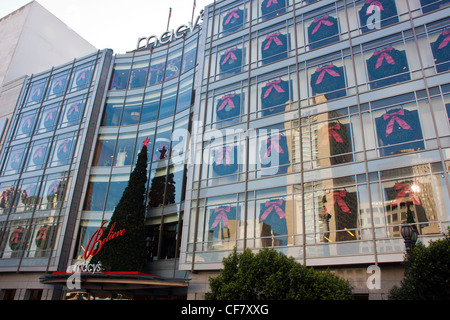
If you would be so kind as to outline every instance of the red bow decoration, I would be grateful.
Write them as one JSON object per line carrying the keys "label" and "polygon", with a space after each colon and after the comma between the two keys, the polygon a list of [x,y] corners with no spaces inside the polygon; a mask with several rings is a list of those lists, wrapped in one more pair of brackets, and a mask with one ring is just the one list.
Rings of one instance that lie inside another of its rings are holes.
{"label": "red bow decoration", "polygon": [[224,24],[225,25],[226,25],[230,22],[233,17],[237,19],[239,18],[239,16],[237,12],[239,9],[237,8],[233,10],[231,10],[231,11],[227,13],[227,18]]}
{"label": "red bow decoration", "polygon": [[265,208],[267,208],[263,213],[260,218],[260,222],[265,220],[268,216],[273,210],[274,209],[281,219],[285,218],[285,213],[280,207],[283,203],[283,199],[280,199],[276,201],[267,201],[265,204]]}
{"label": "red bow decoration", "polygon": [[322,146],[326,144],[330,137],[333,136],[334,140],[339,143],[343,143],[344,142],[342,138],[338,132],[335,130],[340,130],[341,127],[339,122],[337,124],[331,127],[323,127],[322,131],[323,130],[328,130],[328,139],[323,139]]}
{"label": "red bow decoration", "polygon": [[404,116],[405,113],[403,108],[400,111],[393,113],[388,114],[388,113],[383,114],[383,119],[386,120],[390,118],[391,118],[386,128],[386,137],[390,135],[393,131],[393,128],[396,121],[401,127],[402,128],[408,130],[412,130],[412,129],[407,122],[397,116]]}
{"label": "red bow decoration", "polygon": [[271,137],[265,140],[266,146],[268,146],[264,156],[264,158],[266,158],[270,156],[272,150],[272,146],[279,154],[283,154],[284,152],[278,142],[281,138],[281,134],[278,134],[278,135]]}
{"label": "red bow decoration", "polygon": [[410,198],[412,198],[413,203],[417,205],[421,205],[421,202],[419,197],[415,193],[415,192],[412,187],[413,184],[409,183],[395,183],[395,190],[398,191],[397,195],[393,202],[391,203],[394,205],[399,205],[405,197],[408,192]]}
{"label": "red bow decoration", "polygon": [[278,85],[281,83],[281,79],[278,80],[272,81],[273,82],[268,82],[266,85],[266,87],[269,87],[266,91],[263,97],[263,99],[267,98],[272,90],[273,89],[280,93],[286,92]]}
{"label": "red bow decoration", "polygon": [[225,51],[224,55],[225,54],[226,55],[224,59],[221,64],[222,65],[224,65],[231,57],[231,60],[237,60],[237,58],[234,52],[238,49],[236,48],[232,48],[232,49]]}
{"label": "red bow decoration", "polygon": [[215,166],[217,166],[223,163],[228,166],[231,165],[231,161],[230,157],[229,152],[232,151],[232,147],[223,147],[218,151],[218,155]]}
{"label": "red bow decoration", "polygon": [[273,40],[277,46],[281,45],[283,44],[281,40],[277,37],[281,35],[281,33],[280,32],[276,32],[276,33],[266,36],[266,40],[268,40],[263,50],[268,50],[271,44]]}
{"label": "red bow decoration", "polygon": [[314,29],[313,28],[312,34],[315,34],[323,23],[325,25],[327,26],[331,26],[335,24],[334,23],[330,21],[326,20],[329,18],[329,15],[326,15],[324,16],[314,20],[313,22],[317,24]]}
{"label": "red bow decoration", "polygon": [[332,195],[333,199],[333,206],[335,202],[336,203],[337,203],[343,212],[350,213],[351,213],[351,211],[350,209],[342,198],[345,198],[346,196],[346,190],[340,190],[342,191],[337,191],[332,193],[328,193],[327,196],[330,195]]}
{"label": "red bow decoration", "polygon": [[235,93],[231,93],[233,94],[226,95],[221,98],[221,99],[223,102],[222,103],[217,110],[217,111],[221,111],[223,109],[228,105],[232,110],[235,106],[232,100],[235,96]]}
{"label": "red bow decoration", "polygon": [[50,226],[46,225],[48,226],[41,226],[39,229],[39,234],[37,236],[35,240],[37,241],[38,240],[46,240],[47,238],[47,232]]}
{"label": "red bow decoration", "polygon": [[214,229],[219,224],[222,219],[224,227],[228,227],[228,218],[227,213],[231,212],[230,211],[230,206],[223,208],[216,208],[214,212],[217,215],[210,229]]}
{"label": "red bow decoration", "polygon": [[276,0],[269,0],[266,6],[267,9],[269,7],[273,4],[278,4],[278,1]]}
{"label": "red bow decoration", "polygon": [[327,73],[334,77],[340,77],[340,74],[330,68],[333,68],[333,64],[330,64],[330,65],[322,67],[317,69],[316,72],[320,72],[320,73],[317,79],[316,84],[320,84],[322,81],[326,73]]}
{"label": "red bow decoration", "polygon": [[446,36],[439,46],[438,49],[441,49],[447,46],[450,41],[450,30],[444,30],[442,33],[442,35]]}
{"label": "red bow decoration", "polygon": [[366,15],[370,15],[374,10],[384,11],[384,9],[382,5],[379,1],[375,0],[366,0],[365,4],[369,4],[371,5],[367,8]]}
{"label": "red bow decoration", "polygon": [[388,64],[395,65],[395,62],[391,55],[390,55],[387,53],[393,50],[393,47],[391,46],[387,48],[379,51],[375,51],[374,54],[374,56],[379,56],[376,63],[375,69],[379,68],[382,64],[384,58],[385,59]]}
{"label": "red bow decoration", "polygon": [[18,227],[20,228],[15,228],[12,235],[10,239],[10,243],[14,243],[17,244],[19,239],[19,235],[23,232],[24,228],[25,227]]}

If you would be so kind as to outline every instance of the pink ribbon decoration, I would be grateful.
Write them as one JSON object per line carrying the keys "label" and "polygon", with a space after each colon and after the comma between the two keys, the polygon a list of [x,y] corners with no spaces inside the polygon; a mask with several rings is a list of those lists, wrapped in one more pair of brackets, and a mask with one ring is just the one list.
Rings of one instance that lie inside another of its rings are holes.
{"label": "pink ribbon decoration", "polygon": [[62,152],[61,151],[65,153],[67,152],[67,146],[70,141],[68,140],[64,140],[61,144],[58,149],[58,152]]}
{"label": "pink ribbon decoration", "polygon": [[[337,124],[331,127],[323,127],[323,130],[328,130],[328,141],[331,136],[332,136],[336,142],[341,143],[343,143],[344,142],[341,136],[336,130],[340,130],[341,127],[339,122]],[[322,146],[327,144],[327,140],[324,139],[322,143]]]}
{"label": "pink ribbon decoration", "polygon": [[58,191],[59,181],[54,181],[54,183],[53,181],[48,189],[48,191],[47,195],[50,196],[57,195],[58,193]]}
{"label": "pink ribbon decoration", "polygon": [[340,77],[339,73],[331,69],[333,66],[333,64],[330,64],[330,65],[322,67],[317,69],[316,72],[320,72],[320,73],[315,84],[320,84],[322,81],[326,73],[327,73],[334,77]]}
{"label": "pink ribbon decoration", "polygon": [[267,9],[269,7],[273,4],[278,4],[278,1],[276,0],[269,0],[266,6]]}
{"label": "pink ribbon decoration", "polygon": [[232,110],[235,106],[232,100],[235,96],[235,93],[231,93],[233,94],[226,95],[221,98],[222,103],[217,110],[217,111],[221,111],[223,109],[228,105]]}
{"label": "pink ribbon decoration", "polygon": [[231,161],[229,153],[230,152],[232,151],[232,147],[222,147],[218,152],[218,157],[215,166],[217,166],[223,163],[228,166],[232,165],[231,164]]}
{"label": "pink ribbon decoration", "polygon": [[276,201],[267,201],[265,204],[265,208],[267,208],[263,213],[260,218],[260,222],[265,220],[268,216],[273,210],[274,209],[281,219],[285,218],[285,213],[280,207],[283,203],[283,199],[280,199]]}
{"label": "pink ribbon decoration", "polygon": [[225,51],[224,55],[225,54],[226,55],[224,59],[221,64],[222,65],[224,65],[231,57],[231,60],[237,60],[237,58],[234,52],[238,49],[236,48],[232,48],[232,49]]}
{"label": "pink ribbon decoration", "polygon": [[379,56],[376,63],[375,69],[379,68],[382,64],[384,58],[385,59],[388,64],[395,65],[395,62],[391,55],[390,55],[387,53],[393,50],[393,47],[391,46],[387,48],[379,51],[375,51],[374,54],[374,56]]}
{"label": "pink ribbon decoration", "polygon": [[227,13],[227,18],[224,24],[225,25],[226,25],[230,22],[233,17],[237,19],[239,18],[239,15],[237,14],[238,8],[237,8],[233,10],[231,10],[231,11]]}
{"label": "pink ribbon decoration", "polygon": [[421,204],[420,198],[416,195],[414,191],[411,187],[411,183],[395,183],[395,189],[396,191],[400,190],[397,194],[396,198],[395,199],[392,203],[394,205],[399,205],[405,197],[407,193],[408,193],[414,204],[418,205],[422,205]]}
{"label": "pink ribbon decoration", "polygon": [[43,146],[39,146],[41,147],[38,147],[36,152],[35,153],[33,157],[33,159],[35,159],[42,156],[43,150],[45,150],[45,147]]}
{"label": "pink ribbon decoration", "polygon": [[55,111],[53,110],[49,112],[48,112],[46,116],[45,121],[52,120],[53,120],[53,115]]}
{"label": "pink ribbon decoration", "polygon": [[283,45],[282,41],[277,37],[281,35],[281,33],[280,32],[276,32],[276,33],[266,36],[266,40],[268,40],[263,50],[265,50],[269,49],[270,46],[273,40],[277,46]]}
{"label": "pink ribbon decoration", "polygon": [[267,149],[265,153],[264,158],[268,158],[271,153],[272,149],[272,147],[280,154],[284,154],[284,152],[278,142],[281,138],[281,136],[279,133],[278,135],[271,137],[265,140],[266,146],[268,145]]}
{"label": "pink ribbon decoration", "polygon": [[267,98],[272,90],[273,89],[274,89],[279,93],[281,93],[286,92],[278,85],[281,83],[281,79],[273,81],[272,82],[268,82],[266,85],[266,87],[269,87],[266,91],[263,97],[263,99]]}
{"label": "pink ribbon decoration", "polygon": [[368,15],[372,14],[372,12],[376,10],[383,11],[384,11],[384,9],[382,5],[379,1],[375,0],[366,0],[365,4],[370,4],[368,8],[367,7],[366,15]]}
{"label": "pink ribbon decoration", "polygon": [[84,80],[86,80],[86,74],[88,70],[84,70],[80,72],[77,78],[77,81]]}
{"label": "pink ribbon decoration", "polygon": [[312,34],[315,34],[323,23],[325,25],[327,26],[331,26],[335,24],[334,23],[330,21],[326,20],[329,18],[329,15],[326,15],[324,16],[314,20],[313,22],[317,24],[314,29],[313,28]]}
{"label": "pink ribbon decoration", "polygon": [[390,118],[391,118],[389,122],[386,127],[386,137],[390,135],[393,131],[394,125],[396,121],[400,126],[402,128],[406,130],[413,130],[409,125],[407,122],[397,116],[404,116],[405,112],[403,108],[400,111],[393,113],[388,114],[388,113],[383,114],[383,119],[386,120]]}
{"label": "pink ribbon decoration", "polygon": [[214,229],[219,224],[222,219],[223,221],[223,225],[224,227],[228,227],[228,218],[227,213],[231,212],[230,211],[230,206],[223,208],[216,208],[214,212],[217,215],[210,229]]}
{"label": "pink ribbon decoration", "polygon": [[439,46],[438,49],[441,49],[447,46],[450,41],[450,30],[444,30],[442,33],[442,35],[446,36]]}
{"label": "pink ribbon decoration", "polygon": [[74,103],[70,106],[68,113],[68,115],[70,115],[74,112],[78,112],[79,111],[78,107],[80,103],[78,102]]}
{"label": "pink ribbon decoration", "polygon": [[[336,203],[337,203],[339,207],[340,207],[342,211],[347,213],[351,213],[351,211],[345,202],[342,198],[345,198],[346,196],[346,190],[340,190],[342,191],[337,191],[332,193],[333,200],[333,207],[335,202]],[[328,193],[329,196],[331,193]]]}
{"label": "pink ribbon decoration", "polygon": [[47,231],[49,228],[49,226],[41,226],[39,229],[39,233],[36,238],[35,240],[37,241],[38,240],[46,240],[47,238]]}
{"label": "pink ribbon decoration", "polygon": [[17,244],[19,239],[19,234],[23,232],[24,228],[22,227],[18,227],[20,228],[15,228],[13,232],[13,234],[10,239],[10,243],[14,243]]}

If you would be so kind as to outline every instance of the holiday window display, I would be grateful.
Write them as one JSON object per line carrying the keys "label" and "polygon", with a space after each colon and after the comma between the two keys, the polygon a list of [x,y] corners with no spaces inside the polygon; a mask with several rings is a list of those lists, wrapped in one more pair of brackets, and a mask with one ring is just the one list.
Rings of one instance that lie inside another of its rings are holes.
{"label": "holiday window display", "polygon": [[[384,188],[386,200],[385,204],[388,214],[404,212],[409,208],[414,216],[414,222],[422,224],[416,226],[420,229],[425,228],[429,224],[423,224],[425,222],[434,221],[436,218],[436,207],[432,197],[433,189],[430,183],[421,183],[418,181],[411,179],[395,181],[393,186],[387,186]],[[398,223],[402,223],[401,219]]]}
{"label": "holiday window display", "polygon": [[29,135],[32,131],[35,118],[34,116],[28,116],[23,119],[21,126],[21,132],[26,135]]}
{"label": "holiday window display", "polygon": [[269,19],[286,12],[286,0],[264,0],[261,5],[261,10],[263,17],[263,19]]}
{"label": "holiday window display", "polygon": [[59,145],[57,148],[57,158],[60,160],[64,160],[68,159],[69,155],[71,151],[72,141],[71,139],[65,139],[59,143]]}
{"label": "holiday window display", "polygon": [[287,245],[288,239],[287,235],[286,206],[286,202],[284,198],[277,199],[271,199],[266,201],[260,205],[260,213],[259,218],[261,234],[261,239],[263,247],[280,246]]}
{"label": "holiday window display", "polygon": [[318,155],[321,159],[322,155],[320,150],[326,150],[325,155],[330,157],[330,164],[333,165],[350,162],[352,161],[352,149],[350,128],[348,124],[344,124],[337,121],[330,121],[319,130],[318,135],[319,136],[318,143],[319,151]]}
{"label": "holiday window display", "polygon": [[40,226],[36,233],[34,240],[37,248],[41,250],[43,250],[48,249],[52,238],[53,228],[53,226],[49,225],[42,225],[44,226]]}
{"label": "holiday window display", "polygon": [[34,102],[40,102],[42,98],[44,91],[44,84],[37,84],[39,85],[34,85],[31,90],[31,100]]}
{"label": "holiday window display", "polygon": [[289,39],[288,35],[284,34],[280,32],[275,32],[275,33],[267,35],[262,43],[261,47],[262,63],[267,64],[279,60],[286,58],[287,56],[288,43]]}
{"label": "holiday window display", "polygon": [[213,170],[216,175],[221,176],[231,174],[237,172],[238,168],[237,153],[237,146],[224,146],[218,148],[214,150],[214,160],[212,166]]}
{"label": "holiday window display", "polygon": [[374,18],[374,12],[379,12],[381,21],[379,21],[381,28],[398,22],[397,10],[394,0],[366,0],[359,12],[359,16],[361,25],[361,29],[363,33],[375,30],[377,26],[376,23],[378,23]]}
{"label": "holiday window display", "polygon": [[[286,136],[283,134],[275,134],[263,139],[260,149],[261,169],[263,167],[262,174],[272,175],[286,173],[290,164],[289,153],[288,145]],[[271,169],[278,169],[275,172]],[[270,170],[263,170],[271,168]]]}
{"label": "holiday window display", "polygon": [[76,101],[78,102],[71,103],[68,108],[66,115],[67,119],[71,124],[71,122],[75,122],[80,118],[80,114],[82,113],[83,106],[83,103],[80,101]]}
{"label": "holiday window display", "polygon": [[405,51],[398,50],[390,46],[382,50],[374,51],[373,55],[366,61],[368,70],[371,89],[374,89],[397,83],[410,80],[409,68],[408,65]]}
{"label": "holiday window display", "polygon": [[439,36],[435,42],[431,43],[432,52],[435,60],[436,70],[439,72],[444,72],[450,70],[450,29],[448,29],[443,31]]}
{"label": "holiday window display", "polygon": [[226,15],[224,16],[222,24],[223,31],[227,33],[234,32],[238,30],[238,28],[242,28],[244,19],[244,12],[242,9],[236,8],[235,9],[228,11]]}
{"label": "holiday window display", "polygon": [[422,11],[423,13],[427,13],[438,9],[440,8],[444,8],[444,5],[448,3],[450,3],[450,0],[420,0],[420,1],[422,7]]}
{"label": "holiday window display", "polygon": [[164,81],[167,81],[173,79],[179,75],[180,73],[181,56],[180,56],[178,57],[177,57],[168,61],[166,67],[165,72]]}
{"label": "holiday window display", "polygon": [[287,103],[289,99],[289,91],[290,83],[291,82],[279,79],[277,80],[267,82],[263,88],[262,86],[261,100],[262,112],[263,116],[265,116],[285,111]]}
{"label": "holiday window display", "polygon": [[23,246],[24,244],[23,242],[25,234],[25,227],[15,227],[11,233],[9,240],[9,246],[11,250],[16,251],[20,250]]}
{"label": "holiday window display", "polygon": [[241,105],[241,94],[232,93],[222,96],[218,101],[216,109],[216,114],[218,119],[225,120],[233,118],[240,114]]}
{"label": "holiday window display", "polygon": [[231,238],[230,227],[234,226],[236,222],[237,215],[236,214],[236,207],[228,205],[226,206],[220,206],[210,210],[209,224],[208,222],[210,234],[212,234],[212,238],[222,240]]}
{"label": "holiday window display", "polygon": [[310,82],[312,90],[313,95],[321,94],[325,94],[328,100],[338,98],[346,95],[346,89],[344,73],[344,68],[335,66],[332,64],[330,64],[325,66],[317,68],[314,74],[312,74]]}
{"label": "holiday window display", "polygon": [[316,19],[309,25],[308,30],[308,36],[310,49],[314,49],[334,43],[339,41],[339,30],[338,23],[337,19],[328,15],[326,15]]}
{"label": "holiday window display", "polygon": [[16,150],[18,151],[13,151],[13,152],[10,159],[10,167],[13,169],[19,169],[20,165],[21,165],[24,152],[23,150]]}
{"label": "holiday window display", "polygon": [[63,94],[66,84],[66,76],[64,75],[65,76],[60,76],[53,81],[51,91],[55,96],[59,96]]}
{"label": "holiday window display", "polygon": [[349,232],[335,232],[331,233],[330,231],[343,230],[356,228],[358,227],[357,214],[357,197],[356,192],[349,192],[345,189],[328,191],[322,198],[322,203],[323,209],[319,217],[322,222],[322,230],[325,231],[323,236],[324,242],[356,240],[355,235]]}
{"label": "holiday window display", "polygon": [[91,71],[90,68],[86,68],[77,73],[75,80],[75,82],[78,88],[80,89],[84,88],[89,84]]}
{"label": "holiday window display", "polygon": [[32,156],[32,161],[35,165],[39,166],[43,164],[44,161],[46,156],[47,146],[45,146],[41,145],[36,148]]}
{"label": "holiday window display", "polygon": [[55,122],[57,118],[57,111],[56,109],[52,109],[45,112],[44,111],[43,120],[44,129],[49,130],[53,129]]}
{"label": "holiday window display", "polygon": [[219,63],[220,65],[220,69],[221,73],[237,73],[241,71],[242,61],[242,49],[236,48],[232,48],[227,50],[221,55]]}
{"label": "holiday window display", "polygon": [[38,198],[36,194],[37,189],[37,185],[36,183],[32,183],[23,187],[22,190],[21,200],[24,205],[26,210],[30,208],[37,202]]}
{"label": "holiday window display", "polygon": [[15,191],[20,192],[18,188],[13,187],[9,187],[9,188],[4,189],[1,194],[0,203],[0,208],[6,209],[17,205],[18,201],[19,198],[15,195]]}
{"label": "holiday window display", "polygon": [[419,118],[418,111],[414,110],[410,111],[405,109],[397,108],[385,113],[381,116],[375,119],[378,143],[381,148],[380,153],[383,156],[394,154],[401,152],[424,149],[423,138]]}

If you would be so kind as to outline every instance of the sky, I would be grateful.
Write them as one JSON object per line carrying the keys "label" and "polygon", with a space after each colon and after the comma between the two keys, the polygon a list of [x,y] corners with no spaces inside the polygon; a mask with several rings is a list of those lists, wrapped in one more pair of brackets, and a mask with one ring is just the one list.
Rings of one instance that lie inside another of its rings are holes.
{"label": "sky", "polygon": [[[116,54],[124,53],[136,49],[138,38],[161,34],[166,31],[170,7],[172,11],[169,29],[174,29],[183,24],[187,24],[191,19],[194,0],[35,0],[39,3],[73,30],[98,49],[112,48]],[[32,0],[0,0],[0,19],[18,9]],[[194,21],[205,6],[213,2],[213,0],[196,0],[196,9],[194,13]]]}

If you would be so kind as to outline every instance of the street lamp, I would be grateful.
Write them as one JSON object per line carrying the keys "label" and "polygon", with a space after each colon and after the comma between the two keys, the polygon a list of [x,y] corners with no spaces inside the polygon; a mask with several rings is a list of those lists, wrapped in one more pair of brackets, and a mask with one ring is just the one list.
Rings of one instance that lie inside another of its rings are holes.
{"label": "street lamp", "polygon": [[407,255],[411,255],[411,251],[414,247],[417,241],[417,233],[411,225],[407,223],[406,223],[401,226],[401,234],[403,238],[405,243],[406,251]]}

